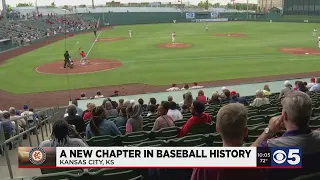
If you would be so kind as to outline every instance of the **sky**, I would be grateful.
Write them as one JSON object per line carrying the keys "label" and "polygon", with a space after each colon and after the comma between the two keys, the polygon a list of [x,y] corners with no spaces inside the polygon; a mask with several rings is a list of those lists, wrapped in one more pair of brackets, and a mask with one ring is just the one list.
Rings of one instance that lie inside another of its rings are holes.
{"label": "sky", "polygon": [[[70,5],[79,5],[84,4],[89,5],[93,4],[91,0],[38,0],[38,6],[43,6],[48,5],[52,2],[55,1],[55,2],[57,6]],[[117,2],[119,1],[122,3],[126,3],[130,2],[134,3],[147,2],[161,2],[166,3],[164,2],[178,3],[178,0],[159,0],[161,1],[153,0],[113,0]],[[9,4],[12,6],[14,6],[19,3],[27,3],[32,2],[34,5],[36,0],[5,0],[7,4]],[[222,4],[226,4],[230,2],[230,0],[209,0],[210,3],[216,3],[218,2]],[[95,5],[101,4],[105,4],[107,2],[111,2],[111,0],[95,0]],[[190,4],[197,4],[202,0],[182,0],[183,4],[184,2],[186,3],[189,1]],[[242,3],[246,3],[248,1],[246,0],[236,0],[236,2]],[[257,0],[248,0],[250,4],[251,3],[257,3]],[[0,6],[2,10],[2,0],[0,0]]]}

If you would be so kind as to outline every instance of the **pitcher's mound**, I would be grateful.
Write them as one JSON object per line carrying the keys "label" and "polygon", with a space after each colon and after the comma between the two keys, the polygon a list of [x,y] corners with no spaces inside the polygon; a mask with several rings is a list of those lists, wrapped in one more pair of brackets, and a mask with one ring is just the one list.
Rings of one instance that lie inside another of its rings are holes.
{"label": "pitcher's mound", "polygon": [[178,43],[168,43],[164,44],[159,44],[158,47],[165,48],[188,48],[192,46],[192,44]]}
{"label": "pitcher's mound", "polygon": [[320,50],[316,49],[308,48],[281,48],[280,51],[284,53],[298,55],[320,55]]}
{"label": "pitcher's mound", "polygon": [[128,39],[125,37],[115,37],[113,38],[99,38],[98,37],[97,42],[103,42],[118,41]]}
{"label": "pitcher's mound", "polygon": [[110,70],[113,69],[120,67],[122,64],[121,62],[117,60],[107,59],[92,59],[94,58],[90,59],[89,58],[90,64],[86,64],[82,65],[79,59],[75,60],[73,60],[74,64],[72,69],[63,67],[64,63],[64,61],[63,60],[57,61],[42,65],[38,66],[35,70],[36,72],[44,74],[81,74],[92,73]]}
{"label": "pitcher's mound", "polygon": [[214,36],[218,36],[229,37],[243,37],[248,36],[246,34],[236,33],[231,33],[229,34],[214,34]]}

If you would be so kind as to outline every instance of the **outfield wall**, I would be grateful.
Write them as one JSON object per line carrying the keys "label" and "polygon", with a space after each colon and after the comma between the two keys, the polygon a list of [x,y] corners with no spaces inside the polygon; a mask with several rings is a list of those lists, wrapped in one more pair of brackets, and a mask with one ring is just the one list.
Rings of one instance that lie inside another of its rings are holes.
{"label": "outfield wall", "polygon": [[319,16],[320,14],[320,1],[318,0],[284,0],[283,10],[283,14],[286,15],[300,15],[315,16]]}
{"label": "outfield wall", "polygon": [[186,19],[186,15],[185,13],[175,12],[110,12],[106,13],[87,13],[82,15],[86,16],[90,16],[96,18],[94,19],[99,19],[100,17],[100,23],[104,24],[108,24],[113,26],[116,25],[123,25],[140,24],[144,24],[165,23],[173,23],[173,20],[176,20],[176,22],[190,22],[190,20]]}

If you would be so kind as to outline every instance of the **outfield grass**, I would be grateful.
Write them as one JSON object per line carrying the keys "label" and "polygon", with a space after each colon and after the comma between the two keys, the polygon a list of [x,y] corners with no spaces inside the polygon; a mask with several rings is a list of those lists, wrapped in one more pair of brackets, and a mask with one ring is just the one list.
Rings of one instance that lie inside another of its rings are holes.
{"label": "outfield grass", "polygon": [[[295,56],[281,53],[278,49],[284,47],[296,47],[317,48],[317,38],[312,36],[313,29],[318,25],[307,23],[278,23],[256,22],[228,22],[226,23],[209,23],[209,32],[204,31],[205,24],[201,23],[162,24],[144,25],[119,26],[111,30],[106,30],[101,33],[100,38],[128,36],[128,28],[132,29],[133,35],[132,39],[114,42],[97,42],[89,54],[89,58],[108,58],[122,60],[123,66],[113,70],[91,74],[77,75],[69,75],[69,82],[66,75],[50,75],[40,74],[34,71],[37,66],[54,61],[63,59],[65,41],[61,41],[17,57],[0,66],[0,73],[1,89],[7,91],[20,94],[49,91],[84,88],[111,85],[118,85],[132,83],[144,83],[154,85],[163,85],[175,83],[182,83],[218,80],[261,76],[315,71],[319,70],[320,61],[313,56]],[[93,33],[74,36],[67,40],[67,49],[71,52],[71,56],[76,57],[79,46],[87,52],[93,43]],[[177,35],[176,42],[192,43],[193,47],[185,49],[166,49],[158,48],[157,44],[170,42],[173,30]],[[217,33],[246,33],[248,37],[216,37],[211,35]],[[290,59],[297,59],[291,62]]]}

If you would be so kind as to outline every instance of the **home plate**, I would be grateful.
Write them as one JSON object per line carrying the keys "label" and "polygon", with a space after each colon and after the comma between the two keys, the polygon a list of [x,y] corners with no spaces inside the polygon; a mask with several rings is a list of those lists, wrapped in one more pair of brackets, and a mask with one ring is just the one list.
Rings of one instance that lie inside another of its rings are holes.
{"label": "home plate", "polygon": [[309,55],[311,53],[306,53],[304,54]]}

